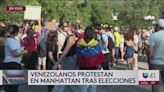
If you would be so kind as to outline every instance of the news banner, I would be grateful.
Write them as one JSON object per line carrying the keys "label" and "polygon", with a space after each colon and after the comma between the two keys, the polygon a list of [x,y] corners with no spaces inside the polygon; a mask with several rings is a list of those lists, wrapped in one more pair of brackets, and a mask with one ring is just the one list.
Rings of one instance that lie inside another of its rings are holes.
{"label": "news banner", "polygon": [[159,85],[159,71],[157,70],[115,70],[0,70],[0,85]]}

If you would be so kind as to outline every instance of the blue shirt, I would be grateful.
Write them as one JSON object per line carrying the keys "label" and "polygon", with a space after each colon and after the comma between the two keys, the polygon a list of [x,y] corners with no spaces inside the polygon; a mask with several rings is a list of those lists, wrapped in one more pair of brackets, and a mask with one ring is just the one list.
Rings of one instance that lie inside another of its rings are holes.
{"label": "blue shirt", "polygon": [[5,47],[5,56],[4,63],[13,62],[20,63],[22,59],[22,57],[20,56],[16,57],[12,56],[12,53],[11,52],[15,50],[18,52],[22,51],[21,50],[21,46],[19,42],[15,39],[11,38],[6,38],[4,43]]}
{"label": "blue shirt", "polygon": [[150,45],[153,49],[153,51],[150,63],[158,65],[164,65],[164,30],[158,32],[156,32],[151,35],[148,41],[148,45]]}
{"label": "blue shirt", "polygon": [[101,47],[104,51],[105,49],[104,45],[106,41],[107,43],[108,41],[108,36],[105,32],[103,35],[102,33],[100,40]]}

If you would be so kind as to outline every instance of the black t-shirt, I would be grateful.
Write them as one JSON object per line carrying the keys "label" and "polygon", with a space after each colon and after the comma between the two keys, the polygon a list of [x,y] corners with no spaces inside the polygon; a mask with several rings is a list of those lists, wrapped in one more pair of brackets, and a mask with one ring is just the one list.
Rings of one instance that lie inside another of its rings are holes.
{"label": "black t-shirt", "polygon": [[57,60],[57,46],[56,48],[55,44],[51,43],[47,43],[47,54],[48,60],[50,60],[48,56],[48,52],[53,52],[53,57],[55,60],[56,62]]}

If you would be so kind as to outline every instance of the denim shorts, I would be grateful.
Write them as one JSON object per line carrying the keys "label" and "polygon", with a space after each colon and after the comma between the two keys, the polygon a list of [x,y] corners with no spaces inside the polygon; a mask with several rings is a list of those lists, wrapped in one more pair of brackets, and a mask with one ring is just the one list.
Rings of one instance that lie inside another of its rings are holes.
{"label": "denim shorts", "polygon": [[124,58],[126,60],[130,58],[133,58],[134,54],[134,48],[131,46],[126,46],[126,48]]}

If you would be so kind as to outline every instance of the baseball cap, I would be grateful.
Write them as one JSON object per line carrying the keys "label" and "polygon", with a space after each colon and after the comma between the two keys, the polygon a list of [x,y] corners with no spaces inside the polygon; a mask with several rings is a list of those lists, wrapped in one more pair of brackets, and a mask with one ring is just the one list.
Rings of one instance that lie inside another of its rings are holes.
{"label": "baseball cap", "polygon": [[155,25],[160,26],[158,27],[164,28],[164,19],[159,19],[156,21],[151,22]]}
{"label": "baseball cap", "polygon": [[8,30],[7,31],[11,33],[14,33],[19,32],[19,29],[17,25],[9,25]]}

